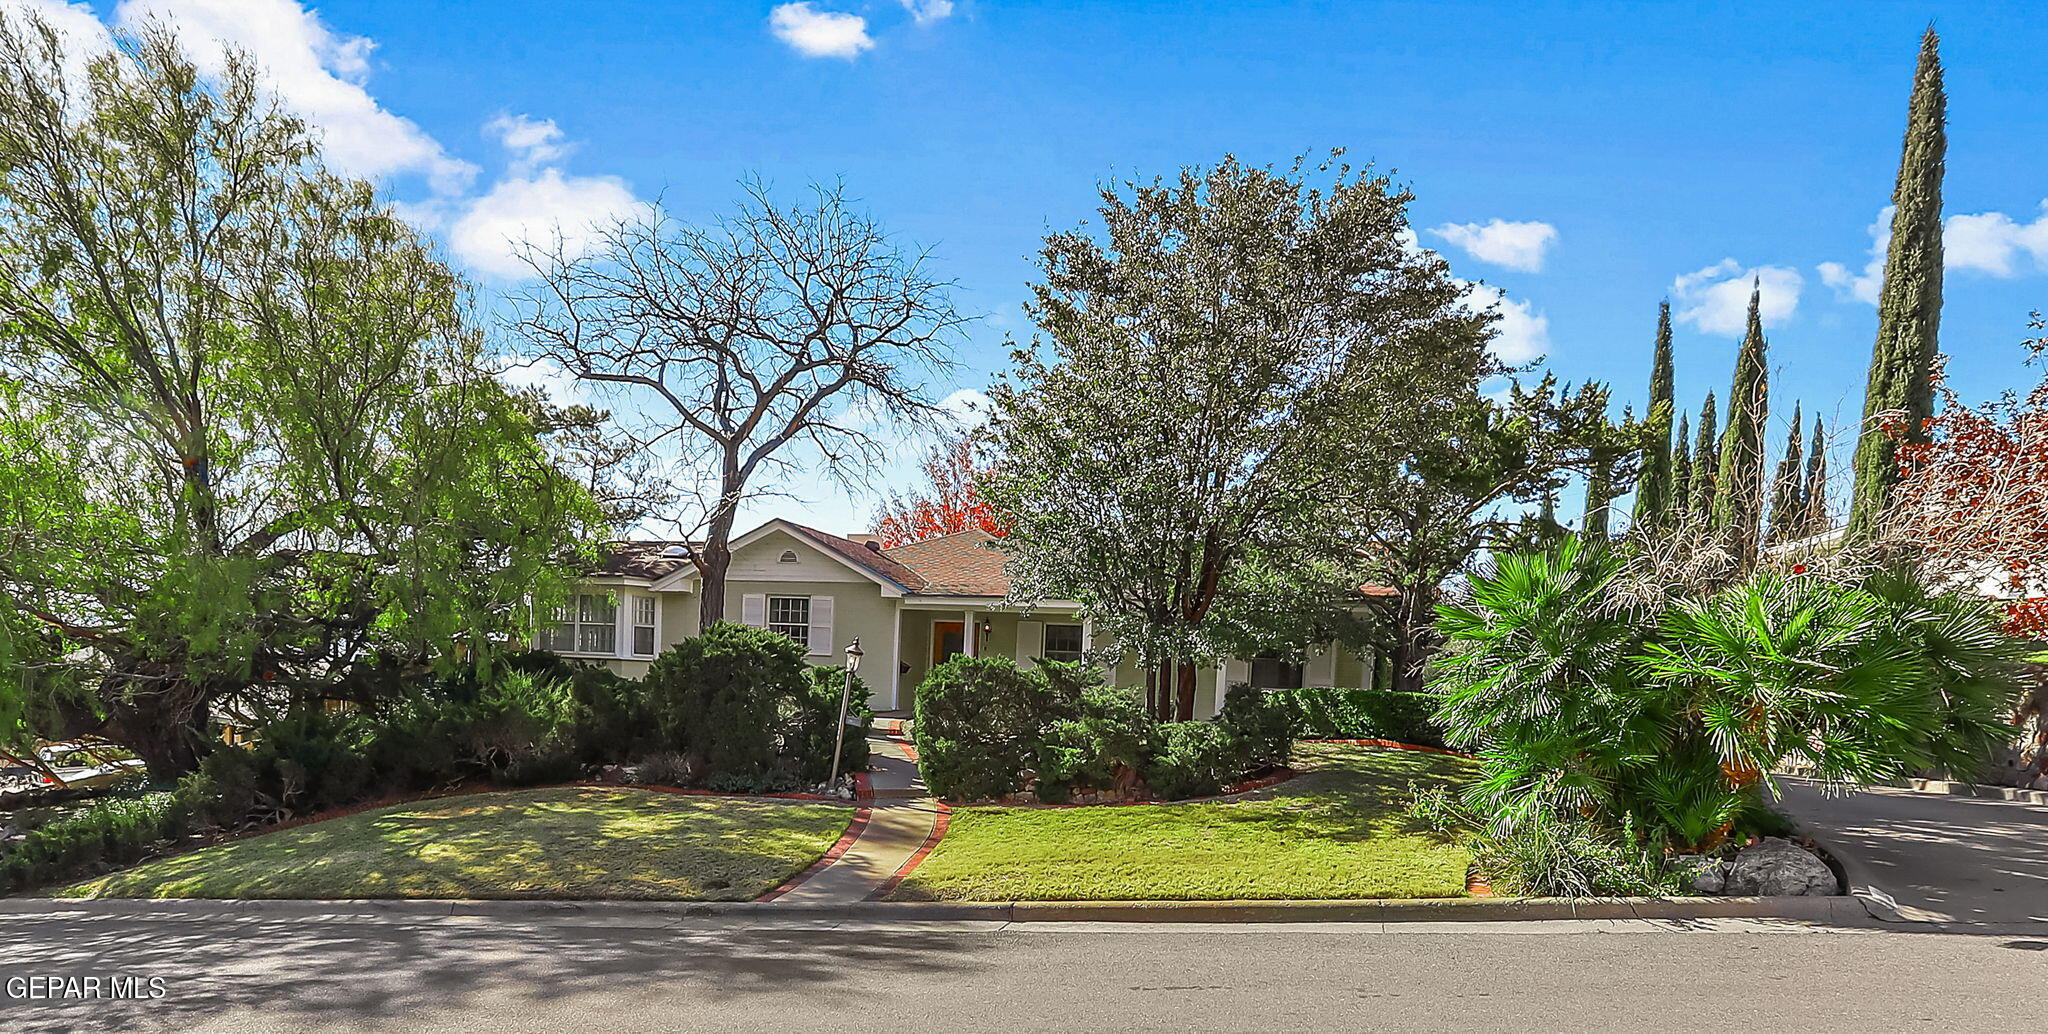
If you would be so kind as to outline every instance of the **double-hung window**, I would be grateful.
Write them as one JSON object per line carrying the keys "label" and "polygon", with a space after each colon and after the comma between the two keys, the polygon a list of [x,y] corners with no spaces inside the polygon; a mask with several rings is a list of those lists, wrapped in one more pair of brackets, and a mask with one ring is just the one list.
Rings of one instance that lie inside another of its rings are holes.
{"label": "double-hung window", "polygon": [[786,635],[798,644],[808,648],[810,638],[811,598],[803,596],[769,596],[767,600],[767,626],[770,630]]}
{"label": "double-hung window", "polygon": [[633,596],[632,601],[632,613],[633,617],[632,638],[633,653],[637,656],[653,656],[656,651],[656,599],[651,596]]}
{"label": "double-hung window", "polygon": [[577,618],[576,651],[581,653],[612,654],[616,651],[616,634],[617,606],[609,594],[580,594],[577,599]]}
{"label": "double-hung window", "polygon": [[614,654],[616,647],[616,626],[617,608],[609,594],[578,594],[572,596],[554,609],[550,620],[541,630],[539,646],[558,653]]}
{"label": "double-hung window", "polygon": [[1080,662],[1083,658],[1085,646],[1082,625],[1048,624],[1044,628],[1044,641],[1042,656],[1048,660],[1068,662]]}

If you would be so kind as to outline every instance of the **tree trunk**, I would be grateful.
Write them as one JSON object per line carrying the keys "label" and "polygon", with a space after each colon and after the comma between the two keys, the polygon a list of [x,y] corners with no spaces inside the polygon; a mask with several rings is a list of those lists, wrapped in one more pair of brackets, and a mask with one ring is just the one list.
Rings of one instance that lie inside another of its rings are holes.
{"label": "tree trunk", "polygon": [[705,541],[697,550],[697,565],[700,582],[700,632],[725,618],[726,578],[731,559],[730,538],[736,520],[739,489],[736,471],[729,471],[723,483],[724,487],[718,509],[707,526]]}
{"label": "tree trunk", "polygon": [[1399,606],[1392,655],[1392,689],[1404,692],[1421,692],[1424,688],[1424,678],[1427,662],[1434,645],[1433,617],[1435,586],[1416,585],[1404,590]]}
{"label": "tree trunk", "polygon": [[1196,667],[1192,662],[1182,661],[1178,666],[1176,701],[1177,721],[1189,721],[1194,719],[1196,684]]}
{"label": "tree trunk", "polygon": [[154,782],[171,782],[198,769],[206,736],[208,714],[203,697],[198,697],[197,689],[188,685],[154,692],[138,697],[107,692],[102,698],[110,700],[105,728],[106,737],[131,749],[144,763],[149,777]]}

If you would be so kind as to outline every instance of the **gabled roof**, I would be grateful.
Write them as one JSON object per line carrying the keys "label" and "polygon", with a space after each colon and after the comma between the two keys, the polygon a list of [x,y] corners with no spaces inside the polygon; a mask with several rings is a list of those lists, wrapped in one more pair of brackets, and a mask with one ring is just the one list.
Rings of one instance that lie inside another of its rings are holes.
{"label": "gabled roof", "polygon": [[836,554],[842,559],[890,581],[913,593],[925,592],[926,579],[917,571],[907,566],[889,552],[871,548],[867,544],[792,522],[784,522],[817,545]]}
{"label": "gabled roof", "polygon": [[995,537],[985,531],[972,529],[912,542],[882,551],[882,555],[918,574],[924,582],[918,593],[926,595],[1005,597],[1010,591],[1010,582],[1004,567],[1003,556],[991,547]]}
{"label": "gabled roof", "polygon": [[[767,522],[733,541],[737,549],[774,530],[782,530],[802,539],[830,557],[883,584],[887,595],[890,586],[915,596],[1007,598],[1011,588],[1002,554],[993,547],[995,536],[976,528],[882,549],[871,539],[860,541],[778,518]],[[689,561],[666,551],[679,543],[667,541],[634,541],[608,544],[605,565],[592,575],[646,579],[657,583],[658,591],[688,575]],[[1376,585],[1361,585],[1358,592],[1364,598],[1398,598],[1398,590]]]}

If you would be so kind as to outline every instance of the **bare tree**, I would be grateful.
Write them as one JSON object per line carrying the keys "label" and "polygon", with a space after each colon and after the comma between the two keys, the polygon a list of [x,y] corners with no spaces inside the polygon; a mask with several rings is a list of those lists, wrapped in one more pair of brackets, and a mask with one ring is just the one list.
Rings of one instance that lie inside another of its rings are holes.
{"label": "bare tree", "polygon": [[779,208],[760,181],[749,181],[734,214],[705,226],[684,225],[651,208],[602,225],[589,248],[573,250],[560,239],[525,250],[539,285],[516,300],[513,330],[535,356],[556,360],[578,378],[642,397],[650,426],[641,446],[666,448],[678,456],[676,481],[695,501],[673,520],[702,578],[701,619],[706,624],[722,619],[733,522],[743,501],[780,489],[808,462],[842,486],[864,487],[889,450],[878,435],[932,425],[938,414],[923,379],[951,367],[951,346],[967,321],[949,301],[950,284],[925,275],[926,253],[906,253],[871,219],[853,210],[842,185],[813,186],[805,204]]}

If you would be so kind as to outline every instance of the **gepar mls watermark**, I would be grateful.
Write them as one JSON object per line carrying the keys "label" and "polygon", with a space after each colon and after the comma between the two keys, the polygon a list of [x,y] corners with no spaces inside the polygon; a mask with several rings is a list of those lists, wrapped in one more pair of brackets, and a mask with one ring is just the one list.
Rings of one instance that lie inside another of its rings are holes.
{"label": "gepar mls watermark", "polygon": [[10,976],[0,983],[0,995],[12,1000],[46,1001],[65,1000],[152,1000],[167,997],[168,987],[165,978],[122,975],[93,976]]}

